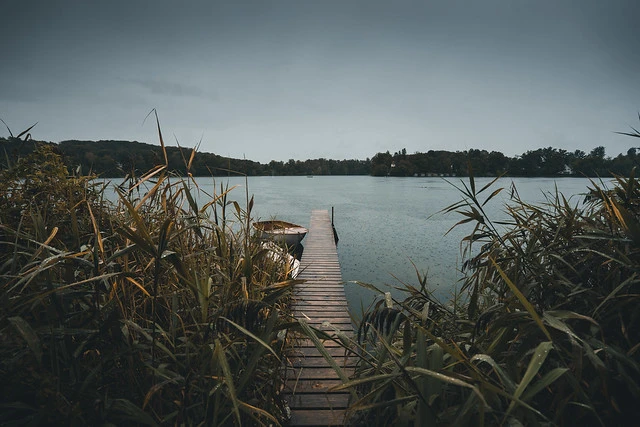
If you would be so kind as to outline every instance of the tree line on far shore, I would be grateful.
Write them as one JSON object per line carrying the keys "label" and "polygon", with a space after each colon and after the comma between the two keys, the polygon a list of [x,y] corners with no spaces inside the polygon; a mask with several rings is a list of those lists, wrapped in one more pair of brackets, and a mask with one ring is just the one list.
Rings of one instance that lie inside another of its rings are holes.
{"label": "tree line on far shore", "polygon": [[[475,176],[497,176],[503,174],[510,176],[537,177],[564,176],[599,176],[624,175],[640,164],[640,154],[636,147],[629,148],[627,152],[613,157],[606,157],[605,147],[599,146],[587,153],[581,150],[569,151],[551,147],[528,151],[519,156],[509,157],[500,152],[475,149],[454,152],[441,150],[432,150],[410,154],[404,149],[392,154],[388,151],[363,160],[342,160],[320,159],[277,161],[273,160],[267,164],[249,160],[228,158],[211,153],[200,152],[191,159],[191,148],[166,147],[169,168],[184,176],[190,173],[195,176],[222,176],[232,173],[238,173],[250,176],[280,175],[363,175],[404,177],[419,176],[467,176],[470,166]],[[162,147],[155,145],[133,141],[63,141],[57,144],[43,141],[24,141],[17,138],[0,138],[0,167],[4,168],[14,159],[30,153],[37,143],[52,144],[62,155],[69,169],[85,174],[91,172],[104,177],[123,177],[129,174],[137,174],[164,162]]]}
{"label": "tree line on far shore", "polygon": [[502,175],[526,177],[583,176],[591,177],[627,174],[640,163],[640,155],[634,146],[625,153],[612,158],[605,156],[605,147],[599,146],[587,153],[578,149],[572,152],[551,147],[528,151],[519,156],[509,157],[500,152],[474,149],[453,152],[431,150],[425,153],[407,154],[405,149],[393,154],[389,152],[376,154],[371,161],[370,174],[376,176],[467,176],[470,165],[474,176],[497,176]]}

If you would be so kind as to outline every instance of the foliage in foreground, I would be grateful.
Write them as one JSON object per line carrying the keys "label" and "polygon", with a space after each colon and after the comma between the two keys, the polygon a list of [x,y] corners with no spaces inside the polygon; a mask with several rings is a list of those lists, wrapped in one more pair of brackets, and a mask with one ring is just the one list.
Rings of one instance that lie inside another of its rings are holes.
{"label": "foliage in foreground", "polygon": [[389,294],[365,314],[351,348],[359,361],[353,379],[340,387],[355,390],[358,396],[348,411],[351,424],[406,425],[622,425],[640,417],[640,279],[640,180],[633,175],[617,178],[611,190],[594,181],[584,205],[573,204],[560,194],[549,194],[544,205],[532,205],[520,199],[514,187],[506,207],[507,219],[496,223],[486,216],[482,207],[502,190],[493,188],[495,181],[477,190],[473,177],[459,189],[465,198],[445,211],[461,213],[465,218],[456,225],[473,224],[473,230],[466,238],[466,273],[461,292],[447,305],[431,297],[425,278],[418,277],[420,287],[406,285],[407,299],[393,302]]}
{"label": "foliage in foreground", "polygon": [[[286,268],[254,239],[250,230],[252,201],[247,198],[245,210],[227,197],[230,189],[221,187],[218,194],[205,194],[193,180],[170,177],[165,163],[137,179],[131,179],[120,186],[116,206],[103,199],[106,190],[90,177],[70,177],[59,156],[45,146],[1,172],[0,184],[0,424],[98,425],[103,424],[201,424],[209,425],[278,424],[286,418],[286,407],[280,395],[282,384],[281,360],[288,317],[285,308],[292,283]],[[201,207],[197,201],[203,199],[209,200]],[[193,154],[184,164],[191,165]]]}

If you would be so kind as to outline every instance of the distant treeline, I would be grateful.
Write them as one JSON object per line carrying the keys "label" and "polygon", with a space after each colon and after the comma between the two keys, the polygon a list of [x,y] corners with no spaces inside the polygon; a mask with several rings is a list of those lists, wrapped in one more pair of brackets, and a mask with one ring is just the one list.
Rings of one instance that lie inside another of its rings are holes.
{"label": "distant treeline", "polygon": [[[251,176],[274,175],[363,175],[408,177],[413,176],[468,176],[470,166],[475,176],[496,176],[500,175],[533,177],[540,176],[609,176],[613,174],[628,175],[632,168],[640,164],[640,155],[635,147],[613,158],[606,157],[604,146],[594,148],[588,153],[578,150],[571,152],[550,147],[529,151],[519,156],[509,157],[499,152],[474,149],[453,152],[440,150],[421,153],[407,154],[406,149],[393,153],[377,153],[369,160],[332,160],[326,159],[275,161],[265,164],[249,160],[229,158],[210,153],[199,152],[194,156],[189,171],[187,167],[191,156],[191,148],[166,147],[169,169],[183,175],[190,173],[195,176],[220,176],[235,172]],[[164,163],[164,157],[160,146],[134,141],[82,141],[72,140],[55,143],[39,141],[25,141],[15,138],[0,138],[0,164],[3,168],[11,161],[32,151],[36,143],[53,144],[63,156],[66,164],[70,169],[85,174],[92,172],[104,177],[122,177],[131,173],[138,174],[150,170],[153,166]]]}
{"label": "distant treeline", "polygon": [[407,154],[405,150],[391,154],[389,152],[376,154],[371,161],[370,174],[376,176],[450,176],[454,175],[463,176],[468,175],[470,165],[475,176],[497,176],[503,174],[510,176],[528,177],[575,176],[606,177],[612,174],[623,175],[629,174],[633,167],[640,165],[640,156],[635,148],[631,148],[625,153],[612,158],[605,157],[605,148],[601,146],[595,148],[588,154],[580,150],[571,152],[550,147],[529,151],[519,156],[509,157],[499,152],[474,149],[454,152],[431,150],[425,153]]}

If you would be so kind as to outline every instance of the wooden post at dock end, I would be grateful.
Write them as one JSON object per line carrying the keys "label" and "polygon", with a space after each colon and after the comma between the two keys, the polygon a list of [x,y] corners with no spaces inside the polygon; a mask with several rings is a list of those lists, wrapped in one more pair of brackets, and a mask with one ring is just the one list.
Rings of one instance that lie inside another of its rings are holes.
{"label": "wooden post at dock end", "polygon": [[336,246],[339,240],[338,234],[335,226],[334,219],[334,208],[332,205],[331,212],[331,224],[333,232],[334,237],[334,241]]}
{"label": "wooden post at dock end", "polygon": [[[292,308],[296,318],[303,319],[311,326],[333,334],[337,331],[352,335],[353,329],[346,299],[337,252],[333,225],[327,210],[312,210],[309,232],[304,242],[304,250],[301,260],[299,279],[305,280],[294,288],[294,302]],[[339,376],[329,364],[310,340],[302,340],[292,355],[288,358],[286,398],[291,410],[290,426],[343,425],[345,411],[349,404],[350,394],[345,390],[330,392],[330,388],[341,383]],[[350,377],[353,371],[355,360],[346,351],[333,341],[328,340],[323,343],[325,348]]]}

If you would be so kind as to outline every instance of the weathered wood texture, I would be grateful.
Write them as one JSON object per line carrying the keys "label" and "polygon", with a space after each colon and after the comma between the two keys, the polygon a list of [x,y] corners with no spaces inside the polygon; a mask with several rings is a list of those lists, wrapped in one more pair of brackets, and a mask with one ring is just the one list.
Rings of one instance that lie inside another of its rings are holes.
{"label": "weathered wood texture", "polygon": [[[306,281],[296,288],[293,309],[295,316],[300,319],[304,319],[312,326],[332,334],[343,333],[352,334],[353,330],[348,310],[332,226],[328,211],[324,210],[314,210],[311,214],[309,233],[303,242],[304,249],[301,261],[301,273],[298,277]],[[287,389],[289,406],[292,412],[290,426],[343,426],[344,413],[349,403],[349,393],[345,391],[330,391],[331,387],[341,384],[339,377],[310,340],[302,340],[294,353],[289,358]],[[349,357],[342,348],[332,341],[325,341],[325,348],[349,376],[352,372],[354,359]]]}

